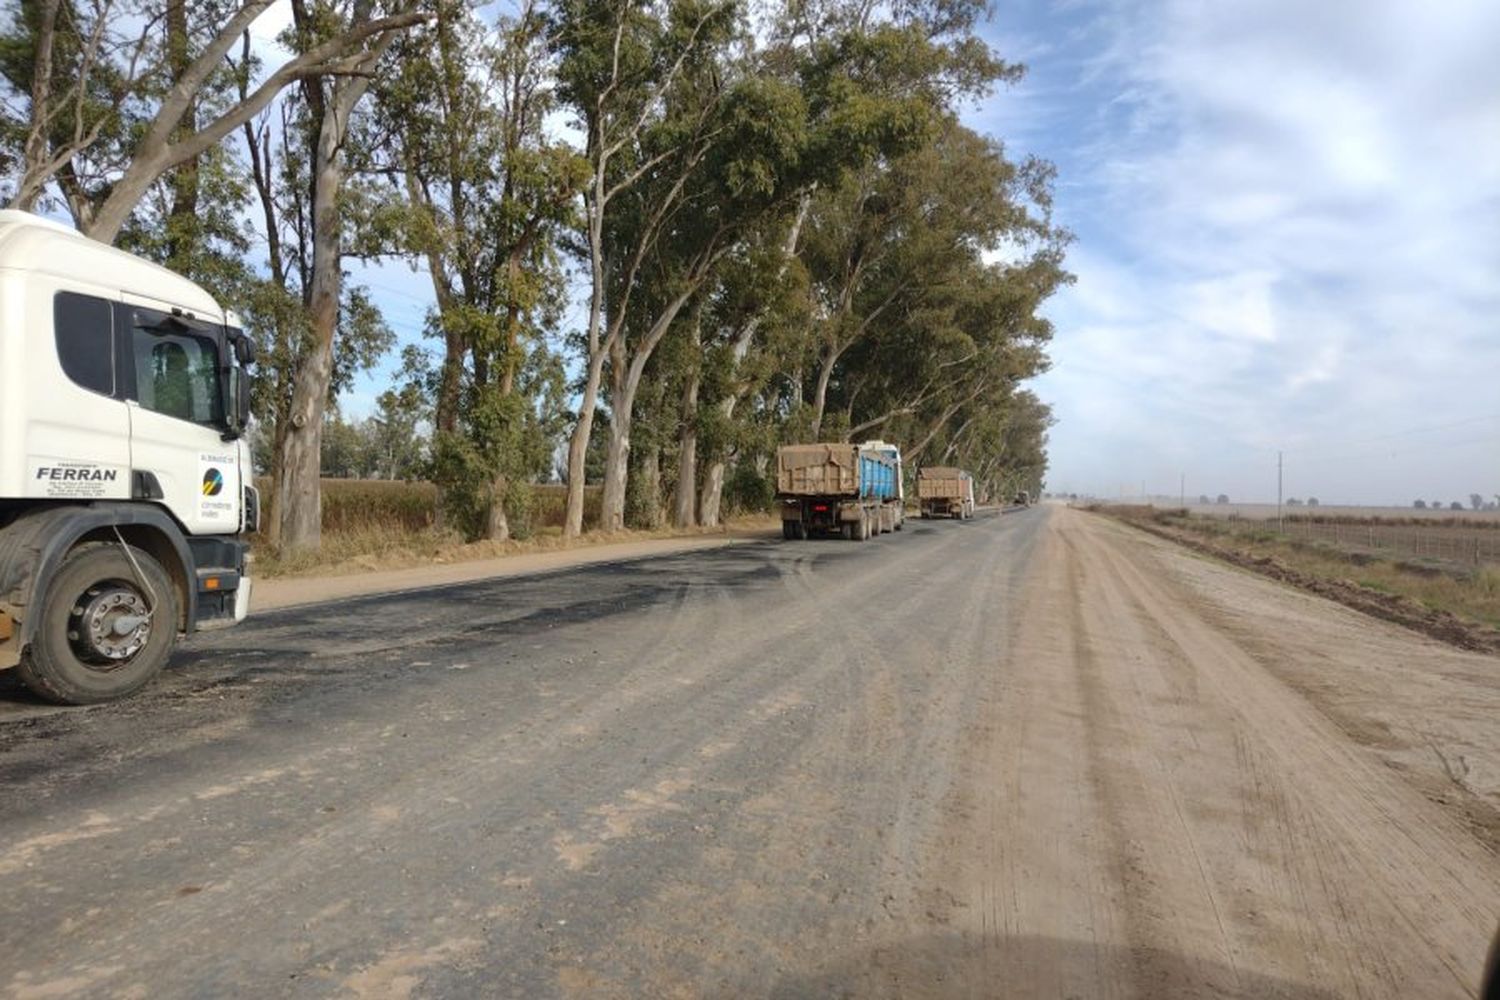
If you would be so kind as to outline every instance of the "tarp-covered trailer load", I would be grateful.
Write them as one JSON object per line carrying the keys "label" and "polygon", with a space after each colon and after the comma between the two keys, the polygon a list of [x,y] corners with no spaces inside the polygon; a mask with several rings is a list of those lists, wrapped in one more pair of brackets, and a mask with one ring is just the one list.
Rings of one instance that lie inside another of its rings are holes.
{"label": "tarp-covered trailer load", "polygon": [[965,519],[973,516],[975,505],[972,476],[966,471],[951,467],[924,467],[918,470],[917,484],[920,509],[922,518],[942,516]]}
{"label": "tarp-covered trailer load", "polygon": [[778,449],[776,473],[777,496],[785,539],[805,538],[814,532],[839,533],[849,539],[863,539],[902,527],[900,454],[846,443],[786,445]]}

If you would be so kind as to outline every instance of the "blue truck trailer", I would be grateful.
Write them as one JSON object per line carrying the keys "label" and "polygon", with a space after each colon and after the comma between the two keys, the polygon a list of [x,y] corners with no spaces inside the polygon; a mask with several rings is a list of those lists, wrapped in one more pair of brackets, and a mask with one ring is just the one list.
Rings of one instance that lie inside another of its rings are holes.
{"label": "blue truck trailer", "polygon": [[904,518],[902,475],[899,449],[882,441],[862,444],[836,443],[785,445],[777,453],[777,500],[785,540],[802,539],[814,534],[839,534],[849,540],[864,540],[881,533],[901,529]]}

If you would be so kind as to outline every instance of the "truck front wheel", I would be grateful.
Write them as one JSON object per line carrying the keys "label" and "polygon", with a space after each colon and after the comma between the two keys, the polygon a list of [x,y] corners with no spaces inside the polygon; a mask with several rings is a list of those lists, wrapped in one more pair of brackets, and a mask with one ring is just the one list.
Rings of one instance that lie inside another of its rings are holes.
{"label": "truck front wheel", "polygon": [[146,685],[166,664],[174,643],[179,615],[177,591],[158,561],[141,549],[130,547],[130,556],[115,542],[89,542],[72,550],[46,588],[37,629],[17,669],[22,681],[39,696],[61,704],[91,704],[123,697]]}

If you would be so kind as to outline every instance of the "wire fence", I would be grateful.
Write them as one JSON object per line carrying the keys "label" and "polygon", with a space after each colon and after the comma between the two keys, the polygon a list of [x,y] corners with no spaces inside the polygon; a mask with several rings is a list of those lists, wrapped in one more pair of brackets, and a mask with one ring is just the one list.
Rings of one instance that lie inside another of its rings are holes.
{"label": "wire fence", "polygon": [[1320,522],[1289,519],[1284,522],[1284,534],[1291,538],[1330,543],[1339,548],[1377,555],[1474,567],[1500,563],[1500,530],[1445,524],[1422,525],[1343,522],[1333,520]]}

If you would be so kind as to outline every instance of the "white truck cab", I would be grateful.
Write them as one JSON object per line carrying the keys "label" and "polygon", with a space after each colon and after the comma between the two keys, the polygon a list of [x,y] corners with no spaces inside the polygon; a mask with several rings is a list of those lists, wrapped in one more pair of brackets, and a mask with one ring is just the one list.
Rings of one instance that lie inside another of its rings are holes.
{"label": "white truck cab", "polygon": [[0,210],[0,668],[16,666],[27,686],[48,700],[85,704],[120,697],[141,687],[164,666],[179,634],[241,621],[248,611],[250,584],[246,535],[257,527],[259,507],[244,430],[249,418],[249,375],[254,350],[236,318],[197,285],[169,270],[27,213]]}

